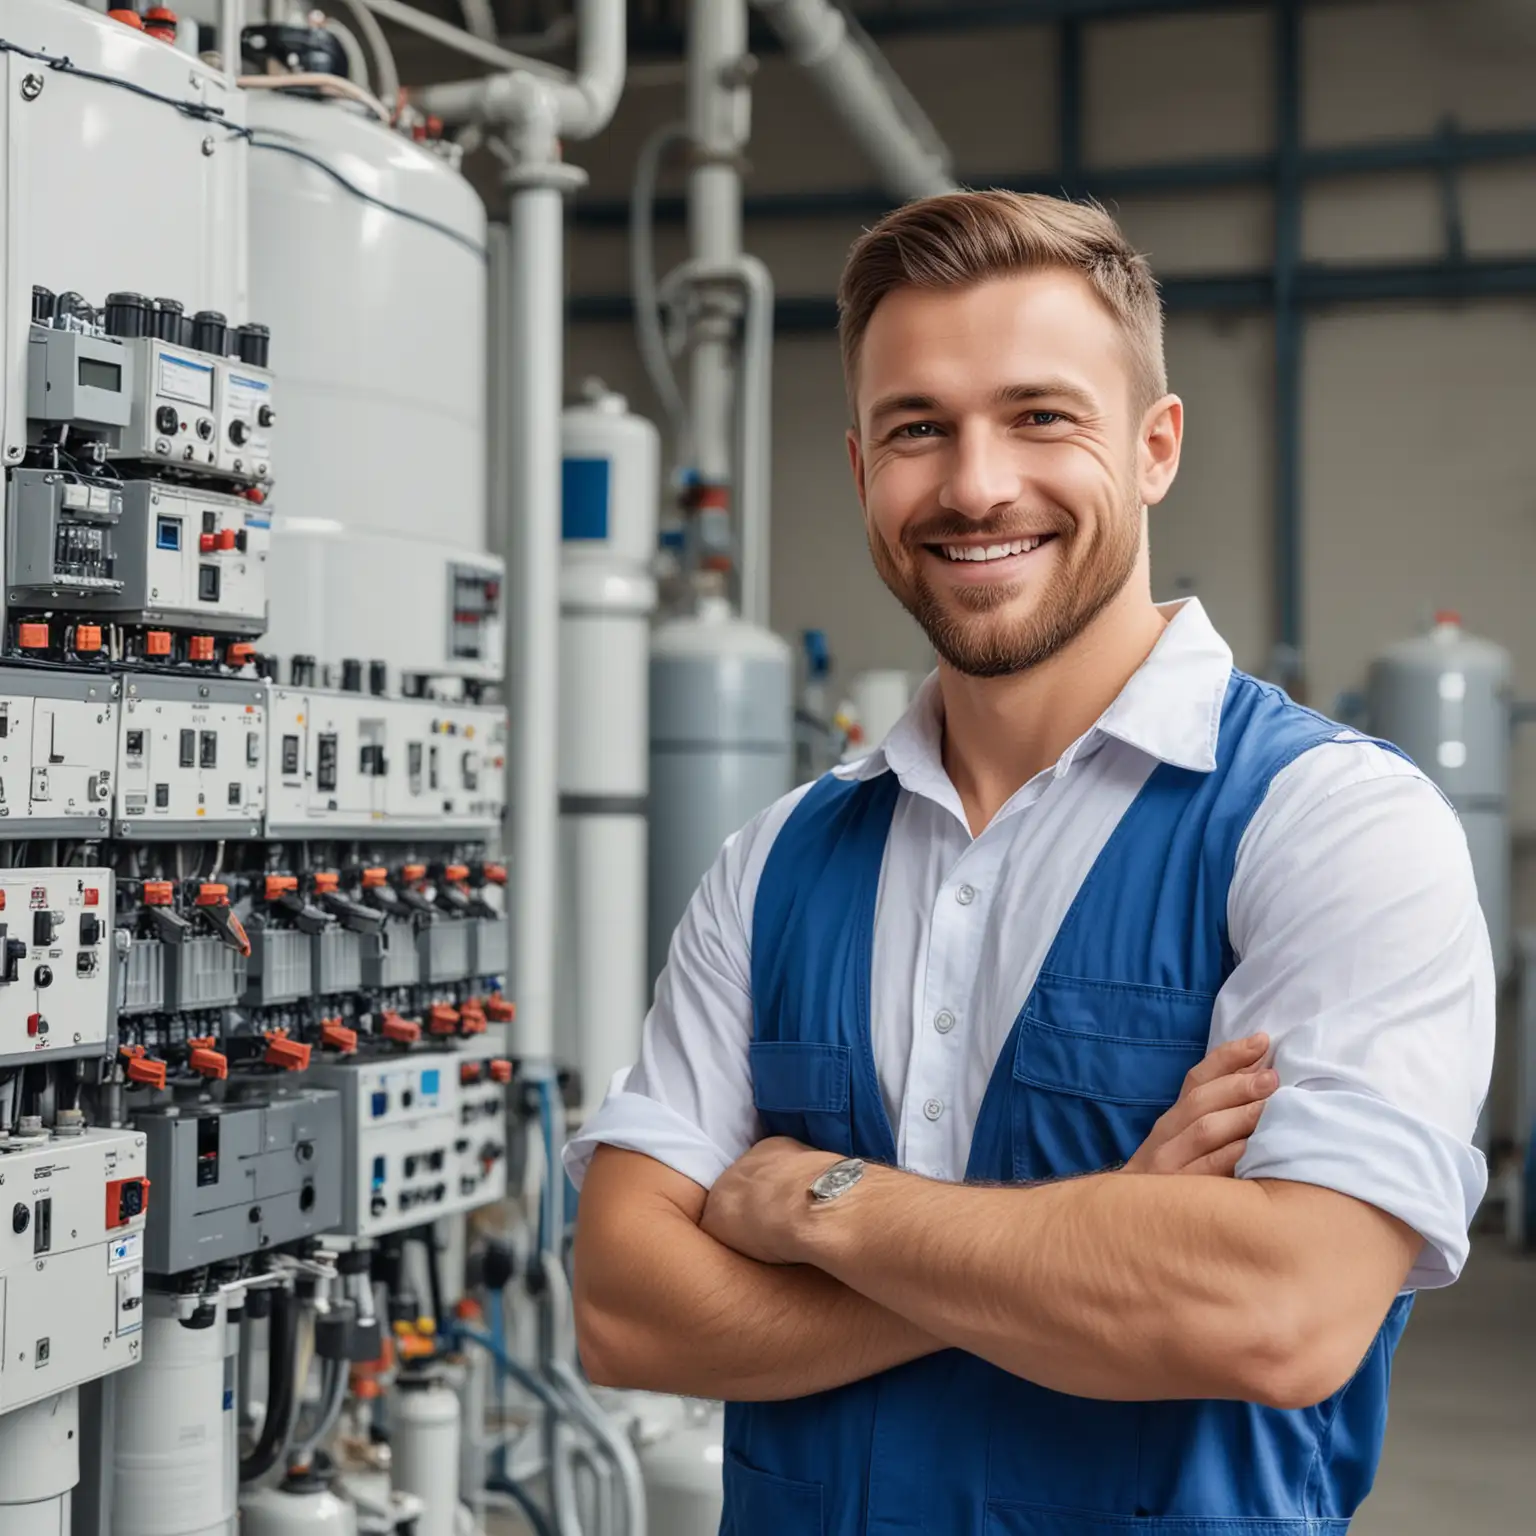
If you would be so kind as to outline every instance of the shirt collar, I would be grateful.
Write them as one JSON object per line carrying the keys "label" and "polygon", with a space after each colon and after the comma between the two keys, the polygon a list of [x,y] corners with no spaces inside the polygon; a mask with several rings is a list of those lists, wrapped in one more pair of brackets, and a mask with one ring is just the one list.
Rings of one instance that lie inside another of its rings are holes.
{"label": "shirt collar", "polygon": [[[1065,751],[1056,768],[1058,774],[1093,750],[1103,737],[1112,737],[1171,765],[1205,773],[1214,770],[1220,718],[1233,664],[1231,650],[1213,626],[1198,599],[1190,598],[1159,606],[1168,623],[1151,652],[1093,727]],[[936,798],[948,781],[942,766],[943,707],[937,671],[925,678],[910,706],[882,743],[865,756],[833,770],[841,778],[864,782],[890,770],[907,789]]]}

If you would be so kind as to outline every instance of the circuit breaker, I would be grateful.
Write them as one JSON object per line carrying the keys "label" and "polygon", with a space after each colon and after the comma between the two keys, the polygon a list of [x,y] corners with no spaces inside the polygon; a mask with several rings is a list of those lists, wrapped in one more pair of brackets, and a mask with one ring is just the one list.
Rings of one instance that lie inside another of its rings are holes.
{"label": "circuit breaker", "polygon": [[176,1274],[210,1263],[225,1261],[329,1230],[340,1219],[343,1169],[341,1105],[336,1092],[306,1087],[264,1101],[184,1106],[179,1111],[144,1111],[135,1123],[148,1140],[148,1171],[156,1193],[156,1217],[147,1235],[146,1266],[152,1274]]}
{"label": "circuit breaker", "polygon": [[114,876],[110,870],[98,868],[0,869],[0,1068],[41,1062],[47,1059],[104,1055],[113,1027],[112,965]]}
{"label": "circuit breaker", "polygon": [[120,837],[165,838],[255,836],[260,832],[266,797],[266,687],[265,683],[138,674],[123,679],[114,831]]}
{"label": "circuit breaker", "polygon": [[272,690],[272,747],[269,758],[268,825],[274,835],[305,833],[317,827],[390,834],[481,835],[499,825],[503,809],[506,727],[503,707],[278,687]]}
{"label": "circuit breaker", "polygon": [[344,1145],[342,1211],[337,1230],[351,1236],[377,1236],[463,1212],[503,1198],[506,1190],[506,1085],[512,1080],[511,1062],[484,1046],[462,1051],[422,1051],[381,1059],[324,1064],[311,1069],[308,1079],[336,1089],[341,1099]]}
{"label": "circuit breaker", "polygon": [[115,776],[118,705],[118,684],[107,676],[0,667],[0,838],[95,837],[107,835]]}
{"label": "circuit breaker", "polygon": [[129,1366],[138,1359],[142,1327],[145,1221],[152,1190],[146,1176],[145,1137],[134,1131],[84,1129],[73,1132],[22,1136],[0,1142],[0,1334],[0,1414]]}

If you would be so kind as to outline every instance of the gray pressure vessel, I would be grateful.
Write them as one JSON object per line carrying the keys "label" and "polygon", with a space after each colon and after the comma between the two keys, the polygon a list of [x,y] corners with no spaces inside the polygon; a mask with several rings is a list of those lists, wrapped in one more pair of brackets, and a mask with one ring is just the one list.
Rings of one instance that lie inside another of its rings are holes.
{"label": "gray pressure vessel", "polygon": [[781,638],[736,616],[724,597],[704,596],[693,614],[669,620],[653,630],[650,666],[649,972],[653,982],[664,966],[671,937],[701,879],[727,838],[792,787],[792,654]]}
{"label": "gray pressure vessel", "polygon": [[1389,646],[1371,663],[1367,707],[1371,732],[1399,746],[1442,789],[1459,814],[1467,838],[1498,975],[1504,977],[1512,964],[1510,911],[1511,849],[1508,802],[1511,765],[1510,704],[1510,656],[1500,645],[1465,634],[1457,613],[1441,610],[1427,634]]}

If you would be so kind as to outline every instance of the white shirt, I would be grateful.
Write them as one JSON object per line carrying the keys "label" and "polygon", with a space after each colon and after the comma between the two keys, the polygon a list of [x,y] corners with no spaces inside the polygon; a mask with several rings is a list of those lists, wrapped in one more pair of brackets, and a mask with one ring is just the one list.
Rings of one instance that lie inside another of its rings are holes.
{"label": "white shirt", "polygon": [[[1241,841],[1227,905],[1235,967],[1214,1003],[1211,1046],[1264,1030],[1282,1083],[1266,1107],[1237,1174],[1312,1183],[1347,1193],[1399,1217],[1426,1239],[1409,1286],[1449,1284],[1465,1263],[1469,1222],[1487,1186],[1486,1163],[1471,1141],[1491,1074],[1495,996],[1492,957],[1465,840],[1454,811],[1415,766],[1344,729],[1335,741],[1306,753],[1277,774]],[[837,772],[859,780],[893,772],[901,784],[883,860],[874,926],[871,1013],[874,1058],[903,1167],[943,1180],[963,1179],[978,1110],[999,1055],[1074,896],[1115,827],[1159,762],[1210,772],[1233,657],[1195,599],[1163,610],[1171,619],[1152,653],[1095,725],[1014,795],[975,838],[941,760],[942,700],[933,676],[878,750]],[[808,785],[773,804],[726,844],[679,923],[643,1034],[640,1058],[565,1149],[566,1166],[577,1185],[601,1142],[648,1154],[706,1187],[761,1136],[749,1069],[751,938],[756,889],[774,840]]]}

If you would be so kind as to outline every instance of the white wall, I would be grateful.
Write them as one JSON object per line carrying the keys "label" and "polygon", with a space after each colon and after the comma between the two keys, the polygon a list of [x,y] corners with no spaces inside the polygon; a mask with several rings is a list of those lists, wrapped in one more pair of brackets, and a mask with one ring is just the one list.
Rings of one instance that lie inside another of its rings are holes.
{"label": "white wall", "polygon": [[[1510,645],[1524,692],[1536,693],[1536,429],[1536,300],[1354,307],[1309,317],[1304,354],[1304,607],[1310,699],[1324,707],[1359,678],[1374,649],[1416,627],[1434,606],[1460,606],[1470,627]],[[1188,444],[1179,484],[1152,524],[1154,567],[1159,593],[1199,591],[1247,668],[1265,667],[1271,634],[1273,328],[1268,316],[1175,315],[1167,328],[1171,381],[1188,403]],[[1309,7],[1304,30],[1304,139],[1311,147],[1431,134],[1448,114],[1470,129],[1536,124],[1536,9],[1520,0],[1367,0]],[[773,619],[787,635],[811,624],[826,628],[843,675],[874,665],[923,665],[926,644],[871,573],[843,456],[844,407],[834,338],[790,334],[776,348]],[[1097,23],[1085,32],[1085,156],[1090,168],[1269,150],[1273,118],[1272,18],[1257,10]],[[965,180],[1049,170],[1055,160],[1055,33],[1048,28],[1009,28],[893,40],[886,52],[948,140]],[[1441,190],[1434,175],[1401,174],[1313,185],[1308,195],[1303,242],[1309,260],[1429,260],[1441,256]],[[1114,211],[1162,276],[1254,271],[1268,264],[1272,235],[1270,196],[1256,189],[1124,199]],[[802,79],[777,57],[764,59],[754,97],[751,192],[868,186],[871,176]],[[846,248],[866,219],[850,217],[749,223],[746,237],[785,295],[830,295]],[[1468,171],[1462,192],[1468,250],[1475,257],[1536,252],[1536,164]],[[631,93],[610,133],[571,154],[592,173],[591,197],[624,195],[639,140],[652,125],[681,115],[681,92],[667,87]],[[597,369],[653,410],[626,327],[587,324],[570,336],[570,376]],[[571,292],[610,293],[627,290],[624,232],[580,228],[572,245]],[[1536,746],[1522,754],[1518,818],[1536,836]],[[659,261],[681,256],[681,229],[663,227]]]}

